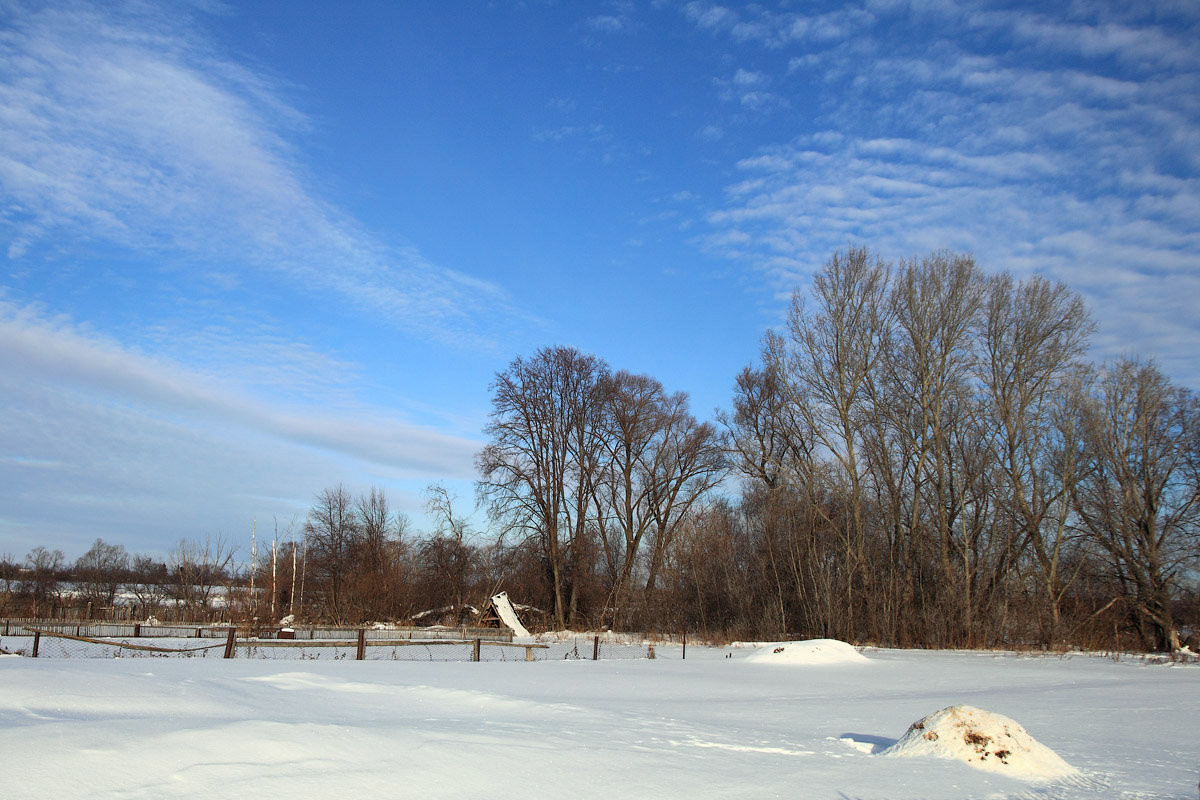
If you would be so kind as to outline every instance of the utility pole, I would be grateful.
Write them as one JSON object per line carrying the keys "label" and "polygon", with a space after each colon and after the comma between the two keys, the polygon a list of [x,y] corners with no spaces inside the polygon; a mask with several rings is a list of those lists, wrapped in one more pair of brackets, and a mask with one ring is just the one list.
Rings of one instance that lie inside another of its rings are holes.
{"label": "utility pole", "polygon": [[252,618],[256,620],[257,614],[257,599],[255,593],[255,576],[257,564],[256,531],[256,518],[252,518],[252,538],[251,555],[250,578],[250,600],[251,614]]}
{"label": "utility pole", "polygon": [[289,596],[289,614],[294,614],[296,605],[296,585],[297,563],[297,551],[295,539],[295,531],[293,526],[291,539],[292,561],[291,590]]}
{"label": "utility pole", "polygon": [[275,534],[272,539],[271,554],[272,565],[271,582],[271,613],[272,625],[278,618],[277,607],[277,525],[276,523]]}

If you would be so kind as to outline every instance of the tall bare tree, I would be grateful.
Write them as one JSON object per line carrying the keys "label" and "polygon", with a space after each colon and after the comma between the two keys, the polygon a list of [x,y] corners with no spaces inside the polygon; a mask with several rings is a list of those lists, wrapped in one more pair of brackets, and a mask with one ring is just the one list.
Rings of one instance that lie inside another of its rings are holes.
{"label": "tall bare tree", "polygon": [[477,489],[492,518],[537,544],[551,585],[554,622],[562,629],[575,620],[588,546],[588,515],[599,455],[596,432],[602,408],[603,379],[609,370],[603,362],[569,347],[544,348],[529,358],[517,358],[493,381],[492,414],[486,432],[490,442],[476,457],[482,478]]}
{"label": "tall bare tree", "polygon": [[[904,528],[909,547],[935,552],[942,579],[927,586],[956,592],[957,615],[965,624],[970,616],[969,577],[959,568],[970,549],[955,548],[955,524],[964,513],[962,488],[968,480],[953,457],[962,450],[951,445],[950,437],[965,435],[965,428],[955,432],[954,425],[968,425],[973,413],[968,379],[974,367],[973,335],[982,299],[982,277],[970,256],[942,252],[902,263],[889,298],[894,323],[884,375],[891,392],[888,404],[874,407],[873,414],[886,417],[907,454],[909,507]],[[926,616],[944,620],[942,608]]]}
{"label": "tall bare tree", "polygon": [[1173,616],[1172,593],[1184,569],[1195,564],[1197,543],[1200,539],[1200,486],[1197,482],[1194,449],[1199,421],[1191,393],[1173,385],[1153,364],[1123,359],[1107,366],[1101,376],[1097,394],[1084,409],[1083,470],[1077,485],[1075,507],[1084,528],[1107,557],[1110,568],[1130,604],[1132,620],[1145,645],[1161,651],[1178,650],[1180,643]]}
{"label": "tall bare tree", "polygon": [[308,549],[309,568],[324,595],[323,599],[326,613],[340,621],[347,612],[345,592],[347,581],[352,577],[360,539],[361,529],[354,507],[354,500],[343,485],[327,488],[318,495],[305,523],[305,538]]}
{"label": "tall bare tree", "polygon": [[354,508],[356,531],[350,557],[353,575],[349,582],[348,604],[360,617],[376,619],[396,616],[403,592],[402,557],[405,545],[404,535],[408,527],[408,520],[404,515],[393,511],[383,490],[373,486],[368,492],[357,499]]}
{"label": "tall bare tree", "polygon": [[656,447],[660,445],[668,419],[666,394],[660,382],[648,376],[619,371],[608,378],[604,393],[604,407],[597,439],[602,451],[593,492],[596,525],[604,554],[610,587],[607,608],[611,626],[617,628],[628,603],[631,580],[646,534],[654,526],[648,503],[653,491],[652,468]]}
{"label": "tall bare tree", "polygon": [[794,293],[785,335],[768,334],[764,345],[763,362],[778,378],[783,398],[798,414],[821,448],[830,454],[838,469],[830,475],[842,484],[848,505],[847,514],[828,514],[820,502],[812,504],[841,539],[844,576],[842,582],[844,621],[840,621],[837,633],[848,637],[855,628],[855,611],[860,599],[857,593],[866,570],[866,528],[863,510],[867,477],[862,451],[870,410],[866,407],[871,394],[870,385],[887,341],[889,322],[886,299],[891,269],[866,249],[852,247],[843,253],[835,253],[813,280],[811,310],[800,292]]}
{"label": "tall bare tree", "polygon": [[654,446],[653,458],[647,465],[645,481],[648,486],[647,507],[652,521],[646,583],[647,592],[653,592],[660,572],[680,526],[694,506],[723,479],[727,468],[724,439],[712,424],[698,421],[690,412],[687,394],[675,393],[666,398],[661,436]]}
{"label": "tall bare tree", "polygon": [[1041,591],[1035,606],[1041,618],[1041,635],[1044,645],[1056,645],[1064,633],[1060,609],[1072,581],[1063,559],[1069,544],[1069,502],[1078,465],[1074,457],[1078,417],[1078,382],[1085,353],[1094,325],[1080,295],[1037,275],[1017,283],[1008,273],[989,277],[980,337],[979,376],[992,430],[991,444],[1004,478],[997,501],[1017,532],[1016,551],[1031,551]]}

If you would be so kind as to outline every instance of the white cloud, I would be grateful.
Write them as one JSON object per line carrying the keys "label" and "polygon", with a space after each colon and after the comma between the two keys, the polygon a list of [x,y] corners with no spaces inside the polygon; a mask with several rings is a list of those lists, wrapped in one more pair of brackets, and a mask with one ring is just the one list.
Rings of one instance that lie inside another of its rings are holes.
{"label": "white cloud", "polygon": [[332,366],[339,373],[344,367],[301,348],[289,348],[282,342],[267,342],[257,357],[283,365],[254,389],[225,374],[200,371],[163,358],[137,353],[62,318],[49,318],[36,310],[0,301],[0,496],[1,520],[14,531],[28,529],[31,542],[73,547],[112,527],[133,547],[161,546],[182,536],[203,534],[203,525],[242,526],[255,515],[302,513],[313,493],[337,482],[401,486],[406,480],[424,482],[432,475],[452,480],[470,480],[478,442],[411,424],[392,413],[322,390],[320,406],[306,401],[310,383]]}
{"label": "white cloud", "polygon": [[710,30],[720,30],[736,23],[737,15],[727,8],[707,2],[693,1],[685,4],[684,9],[685,13],[690,20],[699,27]]}
{"label": "white cloud", "polygon": [[[477,443],[406,423],[381,410],[353,405],[348,398],[340,408],[332,404],[336,394],[321,386],[321,408],[277,401],[280,388],[292,385],[296,370],[287,368],[287,361],[298,364],[319,360],[317,371],[324,372],[332,365],[339,373],[347,367],[299,348],[299,352],[280,343],[243,342],[245,348],[257,350],[257,363],[242,363],[260,373],[262,363],[282,364],[275,379],[266,384],[275,390],[270,397],[259,398],[225,375],[207,374],[174,362],[137,353],[61,319],[46,319],[30,309],[0,302],[0,363],[29,383],[63,387],[64,391],[110,399],[123,405],[140,405],[176,416],[213,421],[276,436],[296,444],[325,449],[342,457],[371,461],[397,471],[442,471],[452,478],[472,475],[471,458]],[[300,382],[312,381],[312,371],[300,368]],[[303,399],[306,392],[298,391],[292,398]]]}
{"label": "white cloud", "polygon": [[629,23],[628,19],[619,16],[607,15],[598,15],[589,18],[585,21],[588,27],[596,31],[604,33],[619,33],[626,29]]}
{"label": "white cloud", "polygon": [[[1134,349],[1158,357],[1180,379],[1200,386],[1200,370],[1191,358],[1200,336],[1200,173],[1200,49],[1194,37],[1148,20],[1063,20],[1019,12],[967,12],[951,4],[874,4],[867,14],[847,9],[819,49],[785,56],[789,81],[807,77],[819,113],[806,133],[746,156],[738,164],[744,178],[729,185],[725,207],[709,215],[711,250],[756,264],[778,290],[798,285],[835,250],[860,241],[895,259],[943,247],[974,251],[985,268],[1049,274],[1085,294],[1101,322],[1098,356]],[[736,19],[708,8],[687,12],[695,25],[769,48],[786,48],[803,35],[810,49],[816,41],[807,19],[748,10]],[[986,50],[962,30],[967,21],[1002,43]],[[764,86],[773,76],[742,71]],[[723,97],[737,81],[725,81],[717,90]],[[928,35],[910,36],[918,23]]]}
{"label": "white cloud", "polygon": [[286,100],[286,90],[269,78],[224,59],[181,22],[139,5],[136,13],[104,12],[85,6],[29,10],[19,5],[8,9],[5,32],[0,37],[0,214],[10,259],[30,258],[34,249],[64,246],[81,249],[98,240],[132,251],[205,259],[230,274],[243,270],[280,277],[303,291],[333,297],[386,323],[428,339],[484,348],[517,318],[503,289],[429,262],[408,242],[382,242],[315,193],[289,137],[308,123]]}
{"label": "white cloud", "polygon": [[869,25],[875,17],[869,9],[846,6],[835,11],[819,14],[809,14],[790,12],[774,12],[759,6],[741,7],[737,10],[707,2],[689,2],[684,7],[685,16],[697,27],[714,32],[728,32],[736,41],[757,43],[772,48],[779,48],[790,44],[833,41],[846,37],[859,28]]}

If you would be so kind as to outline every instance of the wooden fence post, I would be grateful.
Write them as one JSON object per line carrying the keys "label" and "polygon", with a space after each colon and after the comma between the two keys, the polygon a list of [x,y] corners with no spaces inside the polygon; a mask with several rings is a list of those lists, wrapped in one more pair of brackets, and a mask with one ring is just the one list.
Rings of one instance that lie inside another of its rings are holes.
{"label": "wooden fence post", "polygon": [[594,636],[593,649],[593,661],[597,661],[599,652],[599,635]]}
{"label": "wooden fence post", "polygon": [[687,632],[685,628],[682,634],[682,659],[685,660],[686,659],[687,637]]}
{"label": "wooden fence post", "polygon": [[140,634],[141,624],[136,622],[133,627],[133,638],[139,638]]}
{"label": "wooden fence post", "polygon": [[32,657],[34,658],[38,657],[39,646],[40,642],[40,631],[35,630],[34,635],[34,639],[32,651]]}
{"label": "wooden fence post", "polygon": [[480,662],[481,650],[481,642],[480,638],[475,638],[473,646],[473,662]]}
{"label": "wooden fence post", "polygon": [[359,628],[357,636],[357,645],[356,660],[365,660],[365,655],[366,645],[365,628]]}
{"label": "wooden fence post", "polygon": [[224,655],[225,660],[226,659],[234,658],[236,633],[236,629],[232,627],[228,629]]}

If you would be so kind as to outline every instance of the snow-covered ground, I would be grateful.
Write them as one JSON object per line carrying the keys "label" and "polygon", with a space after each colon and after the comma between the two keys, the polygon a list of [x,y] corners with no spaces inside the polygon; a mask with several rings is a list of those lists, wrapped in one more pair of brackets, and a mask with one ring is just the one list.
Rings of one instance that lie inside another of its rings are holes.
{"label": "snow-covered ground", "polygon": [[[807,659],[796,643],[719,649],[689,646],[685,661],[674,651],[657,660],[454,663],[120,658],[96,659],[0,658],[0,798],[328,797],[737,798],[1196,798],[1199,761],[1200,667],[1091,656],[1038,657],[1004,654],[865,650],[865,662],[837,658],[837,644],[825,642]],[[1042,781],[983,769],[933,752],[896,757],[895,746],[915,721],[957,704],[1007,717],[1078,772]]]}

